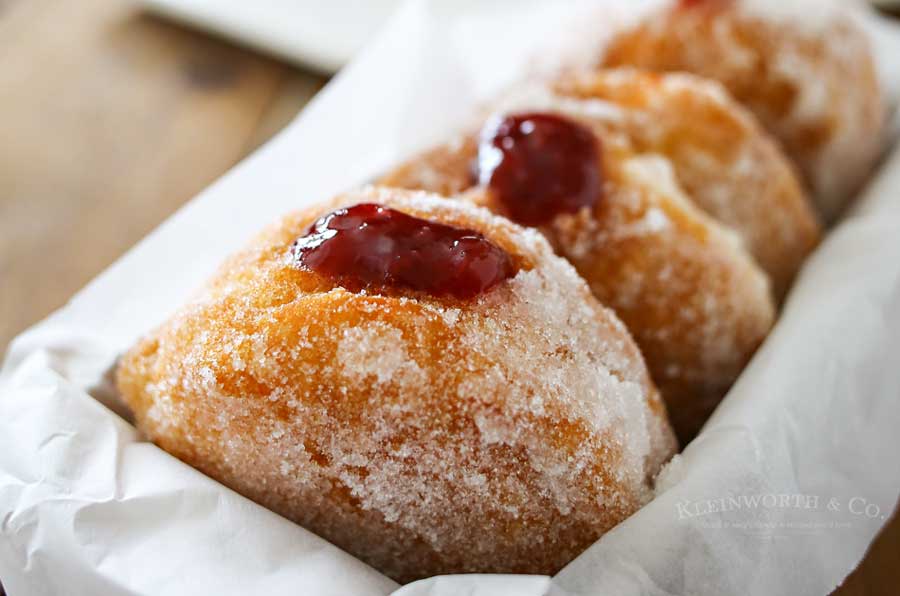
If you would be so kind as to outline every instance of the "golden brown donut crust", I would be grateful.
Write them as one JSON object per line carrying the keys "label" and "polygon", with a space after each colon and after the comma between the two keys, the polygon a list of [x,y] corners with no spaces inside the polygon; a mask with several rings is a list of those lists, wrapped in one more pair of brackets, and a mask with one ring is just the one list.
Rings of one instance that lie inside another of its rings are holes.
{"label": "golden brown donut crust", "polygon": [[477,230],[512,254],[520,272],[475,300],[442,299],[399,291],[349,292],[317,274],[290,266],[286,257],[291,243],[330,208],[321,206],[285,217],[229,260],[193,302],[124,355],[117,372],[117,385],[144,432],[164,449],[241,493],[308,528],[401,582],[443,573],[470,572],[553,573],[649,499],[650,481],[676,447],[664,410],[637,349],[620,320],[597,303],[582,280],[538,235],[469,205],[397,190],[368,189],[341,197],[334,205],[378,202],[420,217]]}
{"label": "golden brown donut crust", "polygon": [[885,108],[872,53],[866,35],[837,1],[795,3],[792,10],[786,1],[777,9],[755,0],[711,0],[688,8],[667,6],[613,37],[601,60],[603,67],[631,66],[660,71],[686,71],[721,82],[739,102],[747,106],[770,132],[780,141],[788,155],[795,161],[813,193],[818,207],[825,220],[833,220],[866,180],[882,148],[884,138]]}
{"label": "golden brown donut crust", "polygon": [[[601,167],[605,177],[605,194],[593,211],[559,216],[541,229],[559,254],[567,258],[583,276],[599,301],[615,310],[634,336],[666,403],[673,426],[682,442],[692,438],[739,374],[766,335],[774,320],[774,307],[767,278],[743,248],[738,237],[696,208],[680,189],[669,162],[659,155],[635,153],[627,130],[612,125],[597,106],[571,99],[553,104],[530,97],[523,112],[538,109],[560,112],[589,128],[602,140]],[[485,188],[474,186],[469,166],[478,154],[475,134],[469,134],[412,160],[380,179],[381,184],[465,193],[467,199],[503,215],[504,209]]]}
{"label": "golden brown donut crust", "polygon": [[716,83],[686,74],[657,74],[629,69],[616,69],[566,76],[557,81],[554,88],[557,93],[585,99],[598,99],[613,103],[622,111],[614,126],[624,129],[637,152],[663,154],[671,164],[679,184],[694,203],[715,219],[738,233],[748,250],[770,277],[776,298],[783,298],[804,261],[818,243],[821,233],[817,217],[792,166],[776,144],[759,126],[751,114],[738,104]]}

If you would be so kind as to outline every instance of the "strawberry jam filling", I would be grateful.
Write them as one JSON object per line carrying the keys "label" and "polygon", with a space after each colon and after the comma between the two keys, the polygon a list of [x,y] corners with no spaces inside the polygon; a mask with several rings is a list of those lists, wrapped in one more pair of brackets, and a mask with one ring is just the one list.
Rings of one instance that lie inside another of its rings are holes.
{"label": "strawberry jam filling", "polygon": [[478,181],[486,186],[512,219],[524,225],[534,226],[546,223],[561,213],[574,213],[583,208],[591,208],[603,197],[602,174],[599,161],[600,142],[590,130],[564,117],[547,113],[521,113],[490,121],[481,132],[476,167]]}
{"label": "strawberry jam filling", "polygon": [[510,255],[478,232],[424,220],[378,204],[360,204],[332,212],[315,221],[306,234],[293,244],[292,253],[295,265],[331,278],[341,285],[355,290],[371,286],[408,288],[437,296],[451,296],[463,299],[475,297],[514,275],[515,271]]}

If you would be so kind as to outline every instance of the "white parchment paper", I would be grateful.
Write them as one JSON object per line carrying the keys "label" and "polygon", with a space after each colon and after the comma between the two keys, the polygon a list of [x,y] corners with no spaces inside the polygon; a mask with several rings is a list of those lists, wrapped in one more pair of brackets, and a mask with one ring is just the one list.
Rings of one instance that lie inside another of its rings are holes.
{"label": "white parchment paper", "polygon": [[[477,103],[538,66],[535,50],[548,40],[595,27],[598,33],[638,3],[591,1],[434,1],[409,2],[393,19],[383,34],[327,87],[289,128],[185,207],[72,299],[66,307],[15,340],[0,374],[0,578],[11,596],[27,595],[360,594],[446,595],[826,594],[850,572],[893,509],[900,489],[900,292],[900,153],[890,159],[854,214],[835,230],[807,265],[774,332],[703,432],[665,472],[657,498],[590,548],[554,578],[539,576],[444,576],[402,587],[312,534],[228,490],[141,439],[121,416],[107,377],[119,353],[174,311],[226,256],[277,216],[361,183],[413,151],[437,141],[465,120]],[[896,89],[900,33],[874,22],[886,83]]]}

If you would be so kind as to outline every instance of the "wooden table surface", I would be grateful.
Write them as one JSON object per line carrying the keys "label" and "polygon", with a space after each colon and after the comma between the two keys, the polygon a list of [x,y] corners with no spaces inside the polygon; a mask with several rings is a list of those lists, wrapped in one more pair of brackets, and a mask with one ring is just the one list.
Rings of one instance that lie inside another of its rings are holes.
{"label": "wooden table surface", "polygon": [[[324,83],[324,79],[146,15],[127,0],[0,0],[0,353],[14,335],[62,305],[66,299],[185,202],[288,123]],[[896,519],[877,541],[863,564],[837,593],[843,596],[884,596],[900,594],[900,523]]]}

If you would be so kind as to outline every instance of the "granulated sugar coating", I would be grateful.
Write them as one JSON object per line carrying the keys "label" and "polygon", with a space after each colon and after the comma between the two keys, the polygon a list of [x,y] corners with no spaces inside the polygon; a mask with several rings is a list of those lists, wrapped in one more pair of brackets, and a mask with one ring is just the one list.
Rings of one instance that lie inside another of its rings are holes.
{"label": "granulated sugar coating", "polygon": [[693,3],[689,6],[672,5],[654,13],[634,27],[613,37],[601,61],[604,66],[633,66],[664,71],[685,71],[720,81],[738,101],[746,105],[778,140],[797,164],[814,194],[820,213],[832,221],[867,178],[883,145],[885,109],[869,41],[854,19],[845,0],[736,0]]}
{"label": "granulated sugar coating", "polygon": [[[340,197],[335,204],[287,216],[228,261],[194,301],[123,357],[116,378],[143,431],[164,449],[243,494],[301,524],[401,582],[442,573],[473,572],[553,573],[649,499],[652,479],[676,448],[663,406],[629,334],[612,312],[600,306],[569,264],[554,255],[544,238],[478,208],[420,193],[371,188]],[[335,207],[364,203],[380,203],[417,217],[474,230],[508,252],[518,268],[515,276],[473,299],[439,298],[400,289],[351,293],[328,278],[291,266],[289,248],[314,220]]]}
{"label": "granulated sugar coating", "polygon": [[[767,334],[774,320],[774,307],[767,276],[750,257],[738,236],[700,210],[681,189],[670,161],[651,148],[645,153],[628,119],[640,119],[641,113],[605,100],[561,96],[532,87],[503,100],[494,118],[506,113],[546,111],[565,116],[592,130],[601,141],[600,166],[605,182],[603,197],[593,209],[559,216],[540,228],[560,255],[566,257],[584,277],[600,302],[614,309],[636,339],[666,403],[676,432],[683,441],[695,435]],[[476,157],[477,143],[462,138],[411,160],[383,177],[381,183],[409,188],[440,189],[464,193],[466,199],[506,215],[506,210],[489,189],[475,185],[468,166]],[[734,201],[746,200],[744,195],[729,197]]]}
{"label": "granulated sugar coating", "polygon": [[679,184],[694,203],[715,219],[733,229],[771,279],[775,295],[780,298],[785,295],[804,260],[817,244],[821,232],[816,215],[791,164],[771,138],[759,126],[751,114],[729,97],[726,91],[717,83],[686,74],[655,74],[624,68],[563,77],[555,86],[556,93],[588,100],[597,99],[613,103],[619,110],[620,117],[611,125],[626,131],[637,152],[663,154],[670,162]]}

